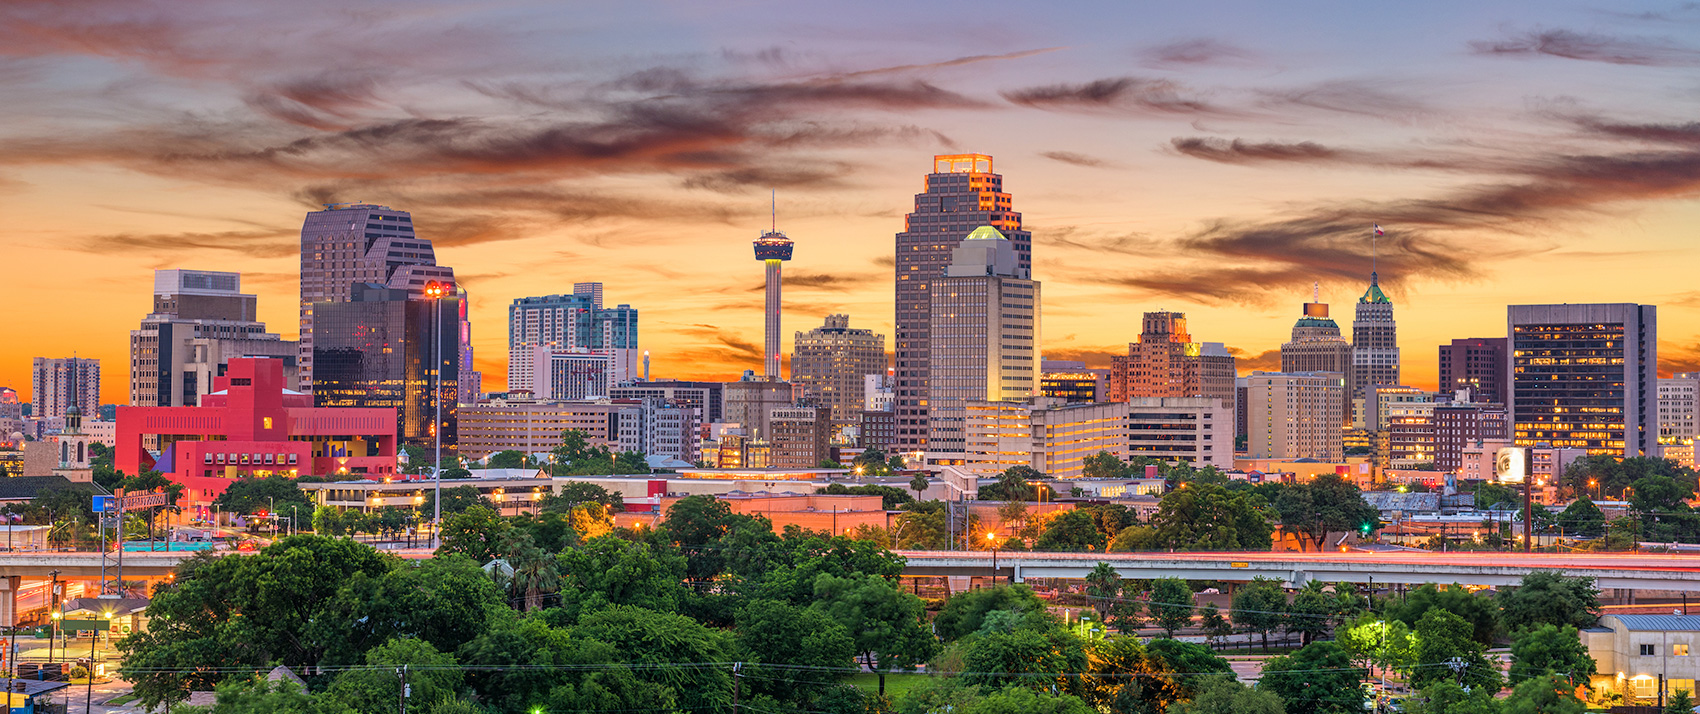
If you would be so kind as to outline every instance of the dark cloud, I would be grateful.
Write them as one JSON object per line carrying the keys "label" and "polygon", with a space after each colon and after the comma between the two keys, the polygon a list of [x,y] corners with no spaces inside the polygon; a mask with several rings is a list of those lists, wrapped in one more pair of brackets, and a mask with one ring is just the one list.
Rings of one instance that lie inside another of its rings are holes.
{"label": "dark cloud", "polygon": [[1060,162],[1077,166],[1097,168],[1109,166],[1109,162],[1096,157],[1065,151],[1048,151],[1041,152],[1041,156]]}
{"label": "dark cloud", "polygon": [[1169,80],[1128,77],[1102,79],[1082,84],[1057,84],[1005,91],[1000,94],[1008,101],[1021,106],[1056,111],[1114,111],[1144,114],[1173,114],[1178,115],[1229,114],[1227,110],[1211,105],[1200,97],[1192,96],[1187,88]]}
{"label": "dark cloud", "polygon": [[1634,124],[1610,122],[1592,118],[1583,118],[1576,121],[1586,130],[1610,138],[1684,145],[1700,146],[1700,122],[1692,122],[1684,124]]}
{"label": "dark cloud", "polygon": [[762,357],[762,348],[738,336],[722,332],[718,336],[718,341],[724,346],[731,349],[737,354],[758,357]]}
{"label": "dark cloud", "polygon": [[248,231],[196,232],[139,234],[135,233],[120,233],[91,236],[72,242],[71,248],[86,252],[104,254],[138,253],[153,256],[205,250],[227,251],[257,258],[272,258],[296,255],[299,251],[298,235],[280,230],[253,230]]}
{"label": "dark cloud", "polygon": [[281,83],[249,94],[244,100],[248,106],[266,115],[299,126],[328,131],[340,131],[350,129],[358,111],[378,106],[376,79],[368,75],[350,76],[326,72],[320,76]]}
{"label": "dark cloud", "polygon": [[1406,122],[1434,113],[1431,109],[1416,96],[1416,90],[1410,87],[1401,87],[1390,91],[1383,82],[1354,81],[1341,80],[1285,89],[1260,90],[1261,105],[1271,109],[1302,108]]}
{"label": "dark cloud", "polygon": [[1239,139],[1229,140],[1217,138],[1190,138],[1174,138],[1171,142],[1174,149],[1183,155],[1223,163],[1245,163],[1267,161],[1292,161],[1311,162],[1339,160],[1342,156],[1341,152],[1312,142],[1286,143],[1273,142],[1253,143]]}
{"label": "dark cloud", "polygon": [[1700,66],[1700,50],[1660,38],[1628,37],[1581,33],[1565,30],[1545,30],[1519,33],[1500,40],[1474,41],[1468,44],[1474,53],[1495,56],[1547,55],[1579,60],[1627,65],[1656,66]]}
{"label": "dark cloud", "polygon": [[840,79],[854,78],[864,76],[900,73],[946,68],[989,62],[1019,59],[1065,49],[1062,47],[1049,47],[992,55],[980,55],[966,56],[938,62],[902,65],[843,73],[835,76]]}
{"label": "dark cloud", "polygon": [[1168,69],[1199,65],[1224,64],[1247,64],[1253,57],[1252,53],[1236,46],[1211,38],[1198,38],[1178,41],[1151,48],[1139,53],[1145,67]]}
{"label": "dark cloud", "polygon": [[[832,292],[849,292],[864,288],[870,284],[884,280],[889,276],[864,273],[847,273],[831,274],[819,273],[787,272],[783,275],[782,282],[785,289],[814,290]],[[765,290],[765,284],[758,284],[747,289],[748,292],[761,292]]]}
{"label": "dark cloud", "polygon": [[1668,378],[1679,372],[1700,372],[1700,349],[1691,344],[1681,346],[1667,342],[1659,344],[1658,365],[1659,377]]}
{"label": "dark cloud", "polygon": [[1048,347],[1043,350],[1043,359],[1048,360],[1084,362],[1087,368],[1106,369],[1110,367],[1112,357],[1119,356],[1126,356],[1127,352],[1125,346],[1121,347]]}
{"label": "dark cloud", "polygon": [[1241,373],[1249,373],[1255,371],[1280,371],[1281,367],[1280,349],[1270,349],[1254,354],[1238,347],[1228,347],[1227,349],[1236,359],[1236,369]]}

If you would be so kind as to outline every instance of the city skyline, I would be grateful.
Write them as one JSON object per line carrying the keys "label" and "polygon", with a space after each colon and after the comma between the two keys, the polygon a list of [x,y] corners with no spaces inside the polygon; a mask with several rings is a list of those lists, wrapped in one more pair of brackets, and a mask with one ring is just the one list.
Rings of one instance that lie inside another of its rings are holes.
{"label": "city skyline", "polygon": [[[572,282],[598,281],[646,314],[643,341],[658,377],[725,380],[761,366],[761,285],[748,267],[748,238],[765,224],[773,188],[788,229],[810,245],[786,270],[787,324],[810,325],[838,312],[881,334],[894,335],[890,247],[934,154],[990,154],[1034,237],[1033,277],[1046,283],[1044,356],[1104,366],[1137,337],[1144,311],[1186,311],[1195,333],[1237,351],[1241,372],[1274,368],[1272,359],[1315,280],[1338,320],[1369,284],[1371,225],[1387,229],[1376,249],[1382,284],[1397,306],[1403,382],[1433,389],[1438,346],[1459,338],[1504,337],[1505,304],[1627,302],[1660,306],[1662,373],[1699,369],[1700,296],[1685,280],[1700,263],[1684,240],[1700,218],[1700,129],[1696,129],[1699,9],[1657,4],[1561,9],[1519,4],[1297,11],[1226,2],[1201,9],[994,6],[967,28],[947,6],[920,12],[897,29],[898,9],[874,5],[864,18],[829,18],[780,4],[650,18],[639,8],[599,8],[569,17],[544,5],[480,9],[378,3],[358,12],[326,4],[318,13],[206,1],[190,13],[167,6],[12,4],[0,11],[0,85],[13,100],[0,113],[0,206],[12,220],[3,238],[14,291],[43,298],[16,312],[0,358],[0,384],[28,394],[30,358],[82,356],[125,365],[128,332],[148,309],[154,268],[240,272],[270,328],[293,340],[301,220],[320,203],[367,201],[407,212],[471,292],[474,344],[487,389],[505,380],[504,308],[517,297],[564,293]],[[120,373],[103,381],[104,402],[125,404],[128,379]],[[375,34],[405,38],[381,53],[359,40]]]}

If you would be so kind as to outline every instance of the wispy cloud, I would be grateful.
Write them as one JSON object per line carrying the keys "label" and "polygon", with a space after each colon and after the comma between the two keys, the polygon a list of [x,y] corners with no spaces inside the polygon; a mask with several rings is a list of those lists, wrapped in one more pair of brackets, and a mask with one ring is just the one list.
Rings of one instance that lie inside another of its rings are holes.
{"label": "wispy cloud", "polygon": [[1062,163],[1089,168],[1102,168],[1112,166],[1111,162],[1097,157],[1066,151],[1044,151],[1039,155]]}
{"label": "wispy cloud", "polygon": [[1615,36],[1555,29],[1513,33],[1499,40],[1472,41],[1469,45],[1473,53],[1491,56],[1518,56],[1543,55],[1611,64],[1673,67],[1700,66],[1700,50],[1665,38]]}
{"label": "wispy cloud", "polygon": [[1132,77],[1118,77],[1077,84],[1053,84],[1005,91],[1000,94],[1008,101],[1019,106],[1056,111],[1108,111],[1155,115],[1229,115],[1229,110],[1211,104],[1200,94],[1181,84],[1170,80]]}

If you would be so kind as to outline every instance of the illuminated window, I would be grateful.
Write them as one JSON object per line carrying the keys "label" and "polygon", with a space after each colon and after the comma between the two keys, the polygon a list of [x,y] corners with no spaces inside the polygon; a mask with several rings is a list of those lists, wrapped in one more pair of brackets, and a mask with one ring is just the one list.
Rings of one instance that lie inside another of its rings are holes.
{"label": "illuminated window", "polygon": [[273,419],[270,417],[263,417],[262,422],[262,428],[268,430],[273,429]]}
{"label": "illuminated window", "polygon": [[1689,656],[1689,644],[1673,644],[1672,654],[1675,656]]}

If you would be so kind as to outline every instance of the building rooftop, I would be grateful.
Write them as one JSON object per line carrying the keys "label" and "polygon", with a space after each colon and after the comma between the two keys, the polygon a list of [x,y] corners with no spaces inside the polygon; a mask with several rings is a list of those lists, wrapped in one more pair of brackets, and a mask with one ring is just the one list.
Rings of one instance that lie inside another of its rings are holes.
{"label": "building rooftop", "polygon": [[1606,616],[1617,619],[1628,631],[1700,631],[1700,615],[1657,615],[1635,614],[1614,614]]}

